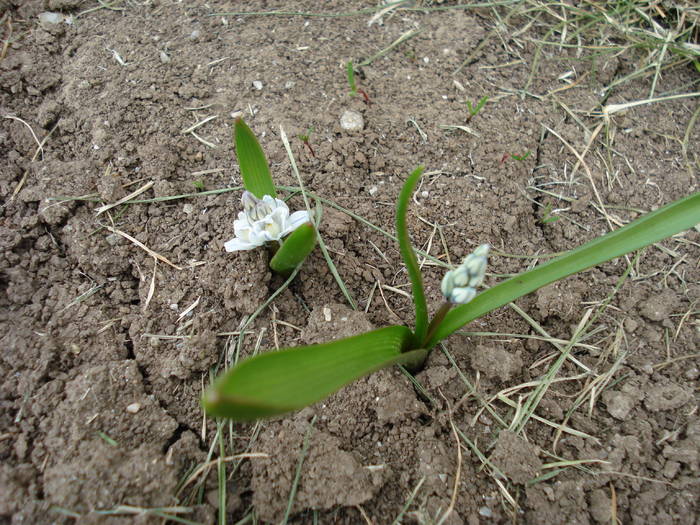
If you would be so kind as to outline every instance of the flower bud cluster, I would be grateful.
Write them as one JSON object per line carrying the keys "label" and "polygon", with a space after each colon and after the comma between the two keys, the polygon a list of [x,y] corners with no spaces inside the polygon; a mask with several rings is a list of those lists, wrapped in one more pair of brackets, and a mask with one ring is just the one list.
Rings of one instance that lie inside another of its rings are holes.
{"label": "flower bud cluster", "polygon": [[487,258],[490,248],[488,244],[483,244],[466,257],[462,264],[457,268],[446,273],[441,283],[441,289],[442,293],[451,303],[458,304],[463,304],[469,302],[476,296],[477,292],[476,288],[483,282],[487,263]]}

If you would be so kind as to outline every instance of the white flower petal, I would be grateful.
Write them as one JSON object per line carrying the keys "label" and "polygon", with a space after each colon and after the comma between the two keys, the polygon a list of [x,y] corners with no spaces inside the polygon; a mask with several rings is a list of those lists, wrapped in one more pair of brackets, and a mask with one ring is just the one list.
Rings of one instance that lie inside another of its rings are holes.
{"label": "white flower petal", "polygon": [[237,237],[224,243],[224,247],[227,252],[243,251],[252,249],[258,247],[263,243],[257,244],[247,242]]}
{"label": "white flower petal", "polygon": [[308,211],[304,210],[292,213],[287,222],[287,228],[284,228],[290,233],[303,224],[311,221],[310,215]]}

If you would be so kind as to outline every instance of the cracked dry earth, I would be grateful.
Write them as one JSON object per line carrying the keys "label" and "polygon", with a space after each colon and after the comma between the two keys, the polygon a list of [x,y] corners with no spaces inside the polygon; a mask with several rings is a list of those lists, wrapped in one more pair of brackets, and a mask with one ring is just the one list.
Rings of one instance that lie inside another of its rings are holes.
{"label": "cracked dry earth", "polygon": [[[264,144],[277,184],[296,185],[280,139],[280,124],[291,140],[305,186],[311,191],[388,231],[393,231],[393,205],[405,176],[420,163],[428,170],[411,206],[409,220],[414,243],[442,261],[456,262],[483,242],[494,246],[487,285],[536,261],[510,256],[553,253],[572,248],[665,203],[697,191],[698,127],[689,126],[698,101],[691,98],[638,107],[616,116],[594,139],[601,88],[637,68],[633,55],[601,56],[596,72],[571,85],[559,79],[577,58],[566,49],[546,52],[526,96],[520,97],[536,49],[532,39],[488,38],[494,23],[492,10],[399,11],[368,27],[369,15],[328,18],[296,16],[211,16],[234,9],[347,12],[375,5],[371,2],[124,2],[117,11],[81,0],[0,1],[6,48],[0,62],[0,277],[0,523],[164,523],[155,508],[195,523],[214,523],[219,515],[216,468],[207,462],[220,454],[216,423],[203,418],[197,401],[212,369],[236,344],[234,333],[283,281],[269,273],[267,251],[224,253],[239,205],[240,191],[118,206],[98,216],[94,211],[152,182],[138,200],[193,193],[196,180],[212,191],[241,185],[230,139],[233,117],[241,112]],[[258,425],[225,426],[224,454],[256,453],[255,458],[227,459],[225,516],[230,524],[248,516],[266,524],[283,518],[302,451],[306,450],[289,523],[392,523],[434,523],[455,500],[445,523],[620,523],[696,524],[699,489],[698,347],[699,233],[693,229],[643,251],[618,293],[612,292],[633,258],[616,260],[539,291],[510,306],[493,312],[446,341],[416,377],[422,392],[396,368],[377,372],[304,411]],[[322,341],[393,323],[411,323],[408,281],[395,242],[327,203],[320,232],[357,308],[350,307],[318,249],[294,281],[250,326],[239,352]],[[589,308],[603,308],[592,331],[574,350],[528,423],[519,432],[509,426],[516,408],[559,353],[535,326],[564,346]],[[347,96],[344,63],[370,57],[409,30],[421,31],[362,69],[359,81],[372,103]],[[697,90],[697,71],[680,65],[665,72],[657,89],[662,94]],[[614,89],[608,103],[646,99],[650,78],[640,77]],[[430,308],[440,305],[441,266],[423,266]],[[465,130],[442,126],[465,126],[465,102],[487,94],[490,101]],[[350,134],[338,124],[346,109],[362,114],[364,127]],[[71,24],[39,21],[46,10],[74,17]],[[160,262],[118,232],[123,232],[173,263]],[[310,128],[315,157],[295,137]],[[469,52],[485,41],[473,62],[454,74]],[[556,210],[559,220],[546,222],[545,209]],[[601,388],[578,398],[599,377]],[[214,115],[192,134],[181,132]]]}

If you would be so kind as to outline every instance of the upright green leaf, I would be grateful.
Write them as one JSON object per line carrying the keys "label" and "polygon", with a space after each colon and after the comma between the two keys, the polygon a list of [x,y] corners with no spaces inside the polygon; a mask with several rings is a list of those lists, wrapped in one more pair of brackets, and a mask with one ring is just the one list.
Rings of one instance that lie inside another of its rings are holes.
{"label": "upright green leaf", "polygon": [[531,270],[502,282],[478,295],[470,302],[454,309],[447,314],[426,347],[431,348],[440,341],[473,320],[489,312],[537,289],[558,280],[619,256],[646,246],[694,226],[700,222],[700,192],[699,192],[654,211],[621,228],[589,242],[582,246]]}
{"label": "upright green leaf", "polygon": [[204,395],[202,403],[207,414],[241,420],[250,420],[277,415],[302,408],[320,400],[356,379],[384,367],[425,357],[425,349],[402,353],[411,337],[410,329],[402,326],[391,326],[356,336],[328,343],[285,349],[262,354],[242,362],[217,379]]}
{"label": "upright green leaf", "polygon": [[410,239],[407,226],[407,209],[412,195],[424,169],[421,165],[410,175],[404,185],[397,201],[396,222],[397,236],[400,247],[400,251],[411,282],[416,315],[414,343],[418,344],[423,340],[426,334],[428,323],[428,314],[421,273]]}
{"label": "upright green leaf", "polygon": [[316,244],[316,230],[311,223],[306,223],[295,229],[284,241],[282,245],[270,261],[270,266],[273,271],[283,274],[287,274],[292,271],[303,262],[306,257],[311,253]]}
{"label": "upright green leaf", "polygon": [[268,163],[264,153],[260,145],[253,132],[241,118],[235,120],[234,129],[234,142],[239,164],[244,187],[254,195],[261,199],[264,195],[277,196],[274,184],[272,180]]}

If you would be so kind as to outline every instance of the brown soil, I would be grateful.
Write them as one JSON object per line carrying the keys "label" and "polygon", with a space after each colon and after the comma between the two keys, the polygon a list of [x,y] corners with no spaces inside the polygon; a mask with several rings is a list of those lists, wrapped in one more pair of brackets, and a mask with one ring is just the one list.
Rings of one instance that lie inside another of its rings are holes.
{"label": "brown soil", "polygon": [[[527,95],[520,96],[534,57],[536,32],[490,39],[466,68],[452,73],[495,26],[492,10],[400,11],[368,27],[369,15],[329,18],[290,16],[212,16],[239,3],[214,0],[206,4],[158,0],[120,3],[121,10],[95,9],[67,23],[41,24],[37,15],[46,9],[74,16],[100,4],[84,0],[0,1],[3,37],[10,42],[0,63],[0,116],[0,139],[0,261],[0,341],[0,523],[159,523],[163,517],[135,510],[177,506],[167,512],[195,522],[214,523],[218,513],[216,456],[251,452],[257,456],[226,461],[226,522],[254,515],[263,522],[277,522],[284,516],[298,465],[303,461],[290,523],[390,523],[401,514],[403,523],[433,523],[449,508],[454,491],[454,510],[443,523],[611,523],[695,523],[699,498],[698,319],[700,234],[692,230],[645,250],[627,280],[596,322],[594,332],[571,353],[590,373],[568,360],[522,431],[509,427],[516,410],[559,353],[550,342],[511,334],[540,335],[516,310],[505,307],[466,327],[473,333],[450,337],[417,377],[422,393],[396,368],[362,379],[303,412],[257,425],[221,426],[204,419],[197,400],[221,356],[323,340],[392,323],[411,323],[408,280],[394,241],[326,205],[321,233],[358,310],[353,312],[317,249],[292,285],[256,318],[238,351],[234,333],[283,281],[269,273],[265,249],[230,255],[222,250],[239,207],[240,191],[116,207],[98,216],[94,211],[153,181],[141,199],[190,193],[199,179],[209,191],[241,184],[230,139],[232,119],[240,112],[260,137],[279,185],[296,185],[279,134],[281,124],[291,140],[306,188],[391,232],[394,203],[403,180],[420,163],[428,170],[409,213],[415,244],[453,263],[484,242],[502,254],[537,254],[564,251],[609,230],[592,183],[616,226],[697,190],[698,125],[688,136],[689,165],[683,159],[682,140],[698,102],[694,98],[641,106],[617,116],[594,140],[583,166],[550,128],[581,153],[600,120],[587,113],[600,107],[600,88],[638,68],[633,53],[600,59],[596,64],[562,61],[567,49],[548,49]],[[539,291],[517,303],[551,337],[568,340],[588,308],[601,306],[628,265],[622,258]],[[363,69],[359,81],[372,103],[348,96],[344,63],[373,55],[410,29],[421,32]],[[242,9],[348,12],[375,2],[246,2]],[[697,73],[685,66],[665,71],[656,89],[660,95],[697,91]],[[648,98],[650,76],[620,84],[607,101],[617,103]],[[534,260],[495,255],[488,284],[527,267]],[[491,101],[468,125],[476,134],[440,126],[465,124],[465,102],[487,94]],[[441,266],[424,266],[430,308],[439,306]],[[339,116],[349,109],[363,114],[364,130],[350,135],[340,128]],[[181,268],[160,262],[115,231],[125,232]],[[595,378],[608,378],[570,414],[578,396]],[[311,127],[314,158],[295,137]],[[542,220],[545,205],[564,209],[555,223]],[[181,131],[214,114],[196,133],[211,145]],[[574,65],[576,85],[557,79]],[[571,199],[568,203],[532,189],[534,185]],[[532,152],[522,163],[508,156]]]}

